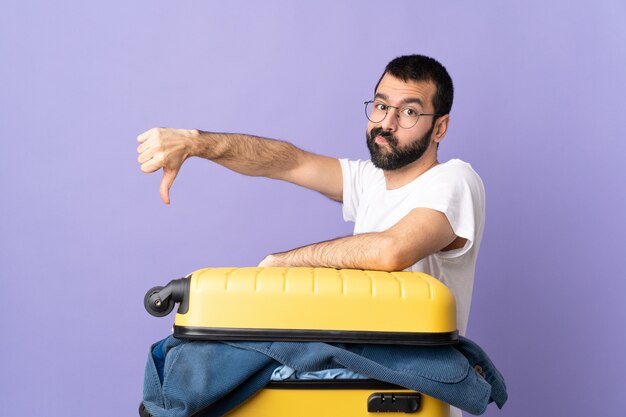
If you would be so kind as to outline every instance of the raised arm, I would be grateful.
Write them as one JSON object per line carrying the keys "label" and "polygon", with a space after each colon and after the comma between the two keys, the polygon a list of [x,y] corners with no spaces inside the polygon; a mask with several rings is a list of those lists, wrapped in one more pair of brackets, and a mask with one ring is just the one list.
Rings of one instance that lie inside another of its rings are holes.
{"label": "raised arm", "polygon": [[319,192],[336,201],[341,201],[343,188],[341,168],[338,160],[304,151],[287,142],[248,135],[204,132],[197,130],[187,130],[163,128],[156,128],[147,131],[138,136],[138,161],[141,165],[141,171],[148,173],[163,168],[163,177],[160,188],[161,199],[168,205],[170,201],[169,191],[184,161],[193,155],[213,161],[241,174],[252,176],[262,176],[287,181]]}

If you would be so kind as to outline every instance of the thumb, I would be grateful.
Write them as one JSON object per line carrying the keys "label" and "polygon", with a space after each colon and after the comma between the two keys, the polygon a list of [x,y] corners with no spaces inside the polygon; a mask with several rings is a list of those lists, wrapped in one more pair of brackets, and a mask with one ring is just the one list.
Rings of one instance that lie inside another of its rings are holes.
{"label": "thumb", "polygon": [[170,204],[169,191],[180,169],[170,169],[163,167],[163,175],[162,180],[160,186],[160,194],[161,198],[165,204]]}

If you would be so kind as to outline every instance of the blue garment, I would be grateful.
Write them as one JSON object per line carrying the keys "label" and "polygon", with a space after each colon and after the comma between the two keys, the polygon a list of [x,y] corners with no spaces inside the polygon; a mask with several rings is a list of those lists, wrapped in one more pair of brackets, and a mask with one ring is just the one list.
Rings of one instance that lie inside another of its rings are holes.
{"label": "blue garment", "polygon": [[319,380],[342,379],[369,379],[367,376],[359,374],[347,369],[343,368],[328,369],[320,371],[298,371],[285,365],[282,365],[274,370],[271,377],[271,381],[300,380]]}
{"label": "blue garment", "polygon": [[[482,414],[490,402],[494,400],[500,409],[507,399],[506,387],[503,378],[481,348],[464,337],[457,345],[432,347],[360,344],[338,344],[291,342],[243,342],[188,341],[170,336],[153,346],[146,368],[144,386],[144,406],[155,417],[187,417],[204,408],[203,417],[221,416],[263,388],[269,381],[274,370],[282,364],[301,372],[340,368],[345,368],[373,379],[391,383],[429,395],[473,414]],[[486,375],[484,379],[473,369],[476,364],[480,366]]]}

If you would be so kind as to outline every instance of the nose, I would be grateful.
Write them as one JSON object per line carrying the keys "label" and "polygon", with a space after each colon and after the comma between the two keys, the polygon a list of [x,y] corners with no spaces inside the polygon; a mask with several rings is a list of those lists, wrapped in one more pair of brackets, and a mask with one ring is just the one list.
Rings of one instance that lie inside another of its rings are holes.
{"label": "nose", "polygon": [[390,106],[387,110],[387,115],[380,124],[383,130],[388,131],[396,131],[398,127],[398,123],[399,119],[398,118],[399,114],[397,113],[399,109]]}

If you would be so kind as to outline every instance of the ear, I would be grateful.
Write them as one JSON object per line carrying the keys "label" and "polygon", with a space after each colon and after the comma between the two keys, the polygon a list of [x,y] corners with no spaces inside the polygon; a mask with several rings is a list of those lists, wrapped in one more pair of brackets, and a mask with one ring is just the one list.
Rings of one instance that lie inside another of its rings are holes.
{"label": "ear", "polygon": [[449,119],[449,114],[439,117],[436,122],[435,127],[433,131],[433,139],[437,144],[441,142],[446,134],[448,129]]}

